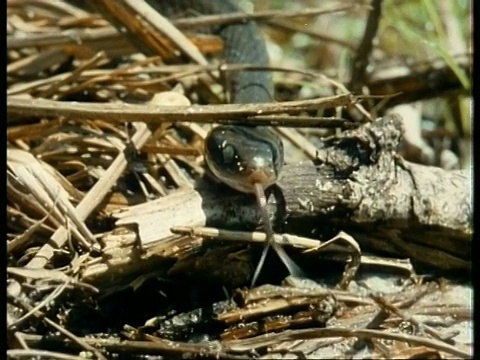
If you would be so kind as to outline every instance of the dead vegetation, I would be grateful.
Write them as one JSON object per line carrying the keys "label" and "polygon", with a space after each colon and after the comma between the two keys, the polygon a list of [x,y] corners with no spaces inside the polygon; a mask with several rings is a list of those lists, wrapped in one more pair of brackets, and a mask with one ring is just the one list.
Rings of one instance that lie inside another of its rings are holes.
{"label": "dead vegetation", "polygon": [[[208,23],[244,20],[245,14],[177,19],[171,23],[146,9],[142,1],[98,2],[96,10],[78,7],[78,1],[8,1],[7,33],[7,358],[80,359],[188,357],[243,359],[255,357],[342,358],[469,358],[473,350],[471,288],[467,284],[471,267],[472,207],[469,171],[460,169],[462,150],[455,153],[444,143],[453,140],[451,126],[424,132],[388,113],[390,107],[416,100],[449,96],[451,100],[468,94],[471,55],[467,48],[452,50],[452,57],[435,58],[409,66],[389,65],[373,74],[367,71],[382,14],[382,0],[366,5],[343,5],[297,10],[262,10],[251,16],[264,23],[271,39],[281,39],[280,33],[300,33],[356,54],[349,81],[317,71],[302,69],[273,59],[278,102],[245,105],[227,104],[224,87],[231,71],[254,71],[256,66],[224,64],[206,61],[224,46],[217,37],[194,31]],[[280,195],[273,191],[270,200],[278,241],[316,282],[290,278],[277,259],[269,256],[259,287],[247,289],[265,238],[263,233],[253,232],[259,225],[254,198],[227,189],[210,178],[203,165],[203,140],[212,123],[239,123],[276,125],[286,144],[287,166],[279,183]],[[302,21],[337,12],[362,15],[368,25],[359,44],[299,26]],[[421,117],[417,107],[393,109],[411,120]],[[467,139],[469,130],[454,116],[455,134]],[[129,29],[127,36],[118,32],[106,19],[114,18]],[[410,160],[443,167],[432,168],[406,161]],[[444,30],[456,33],[450,19]],[[156,26],[147,26],[149,17],[154,17]],[[446,18],[444,4],[438,12]],[[448,276],[444,280],[429,274]]]}

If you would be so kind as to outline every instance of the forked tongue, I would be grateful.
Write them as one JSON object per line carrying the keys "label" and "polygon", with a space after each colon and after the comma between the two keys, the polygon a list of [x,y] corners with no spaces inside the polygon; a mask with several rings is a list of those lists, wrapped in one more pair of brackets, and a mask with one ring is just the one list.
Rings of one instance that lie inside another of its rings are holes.
{"label": "forked tongue", "polygon": [[255,284],[264,264],[267,253],[270,246],[272,247],[288,270],[290,275],[301,278],[305,278],[306,276],[299,266],[292,260],[281,246],[275,242],[273,228],[269,216],[268,217],[267,202],[264,187],[259,183],[255,183],[254,186],[255,193],[263,224],[266,237],[266,242],[260,259],[253,276],[251,284],[252,288]]}

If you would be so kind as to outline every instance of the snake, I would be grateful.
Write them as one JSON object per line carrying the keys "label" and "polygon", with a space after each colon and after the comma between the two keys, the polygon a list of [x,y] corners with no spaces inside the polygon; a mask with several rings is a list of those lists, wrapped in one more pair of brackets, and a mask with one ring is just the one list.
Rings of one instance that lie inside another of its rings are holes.
{"label": "snake", "polygon": [[[261,184],[263,188],[267,188],[275,183],[280,175],[284,160],[284,152],[282,140],[267,126],[221,125],[210,130],[205,140],[204,155],[206,164],[216,178],[230,187],[236,190],[247,193],[254,193],[254,184]],[[220,57],[221,61],[227,64],[246,64],[261,67],[269,66],[269,59],[265,43],[257,26],[253,20],[208,27],[199,31],[215,35],[221,38],[224,44]],[[228,77],[228,86],[231,102],[237,104],[262,103],[272,101],[273,87],[273,81],[269,71],[232,71]],[[200,15],[210,15],[240,12],[239,8],[231,0],[148,0],[147,2],[156,10],[166,17],[172,18],[195,14]]]}
{"label": "snake", "polygon": [[[216,178],[230,187],[241,192],[255,194],[260,208],[267,238],[267,242],[252,280],[252,287],[259,273],[269,247],[273,248],[291,274],[300,277],[304,275],[302,271],[273,239],[273,230],[266,209],[266,199],[263,191],[276,183],[280,175],[284,161],[284,148],[281,138],[268,126],[248,126],[240,125],[219,125],[210,130],[205,139],[204,155],[206,164]],[[225,44],[219,58],[227,64],[246,64],[253,65],[259,69],[265,68],[270,64],[265,42],[255,22],[247,20],[240,22],[213,26],[200,31],[219,36]],[[263,70],[254,71],[235,71],[228,75],[228,88],[231,102],[237,104],[263,103],[272,101],[273,81],[270,72]],[[150,5],[161,14],[170,18],[181,17],[187,14],[208,15],[218,15],[230,13],[237,13],[241,11],[231,0],[146,0]]]}

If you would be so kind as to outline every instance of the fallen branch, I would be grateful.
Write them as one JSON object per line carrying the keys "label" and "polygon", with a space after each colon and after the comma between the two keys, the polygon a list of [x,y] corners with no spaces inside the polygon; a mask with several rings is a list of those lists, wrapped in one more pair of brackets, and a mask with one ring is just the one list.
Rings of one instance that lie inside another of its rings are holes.
{"label": "fallen branch", "polygon": [[[399,157],[395,151],[401,136],[401,122],[398,116],[392,115],[371,124],[366,124],[359,129],[346,131],[340,135],[325,141],[325,148],[318,151],[317,164],[286,165],[276,191],[271,191],[274,199],[271,205],[279,232],[290,232],[298,235],[309,234],[315,229],[322,229],[322,238],[332,236],[341,229],[353,236],[363,249],[368,249],[401,257],[407,257],[417,264],[430,266],[443,271],[468,270],[471,264],[472,204],[469,175],[467,171],[450,171],[408,163]],[[199,184],[196,190],[182,191],[148,203],[134,206],[116,214],[117,225],[136,223],[141,241],[145,245],[154,241],[170,238],[173,234],[170,229],[176,226],[210,226],[251,229],[259,225],[254,197],[230,191],[221,185]]]}
{"label": "fallen branch", "polygon": [[[208,123],[217,122],[226,124],[234,122],[249,116],[265,115],[313,110],[317,110],[325,108],[350,105],[354,104],[357,98],[349,93],[336,96],[306,100],[277,103],[208,105],[171,106],[136,105],[121,103],[96,103],[62,102],[44,99],[28,99],[20,97],[7,97],[7,113],[9,126],[14,119],[10,116],[31,117],[60,117],[78,120],[99,119],[114,123],[135,122],[140,119],[147,124],[158,124],[164,122],[188,121],[200,123]],[[251,121],[250,125],[261,125]]]}

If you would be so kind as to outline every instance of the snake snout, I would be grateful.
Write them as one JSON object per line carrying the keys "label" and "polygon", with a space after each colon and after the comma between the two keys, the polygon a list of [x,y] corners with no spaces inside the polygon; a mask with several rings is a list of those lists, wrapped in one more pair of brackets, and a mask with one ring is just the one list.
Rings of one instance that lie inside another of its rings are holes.
{"label": "snake snout", "polygon": [[250,160],[246,166],[245,178],[245,182],[251,184],[252,188],[255,183],[259,183],[265,188],[271,185],[276,182],[277,178],[277,173],[274,166],[272,159],[258,158],[255,157]]}

